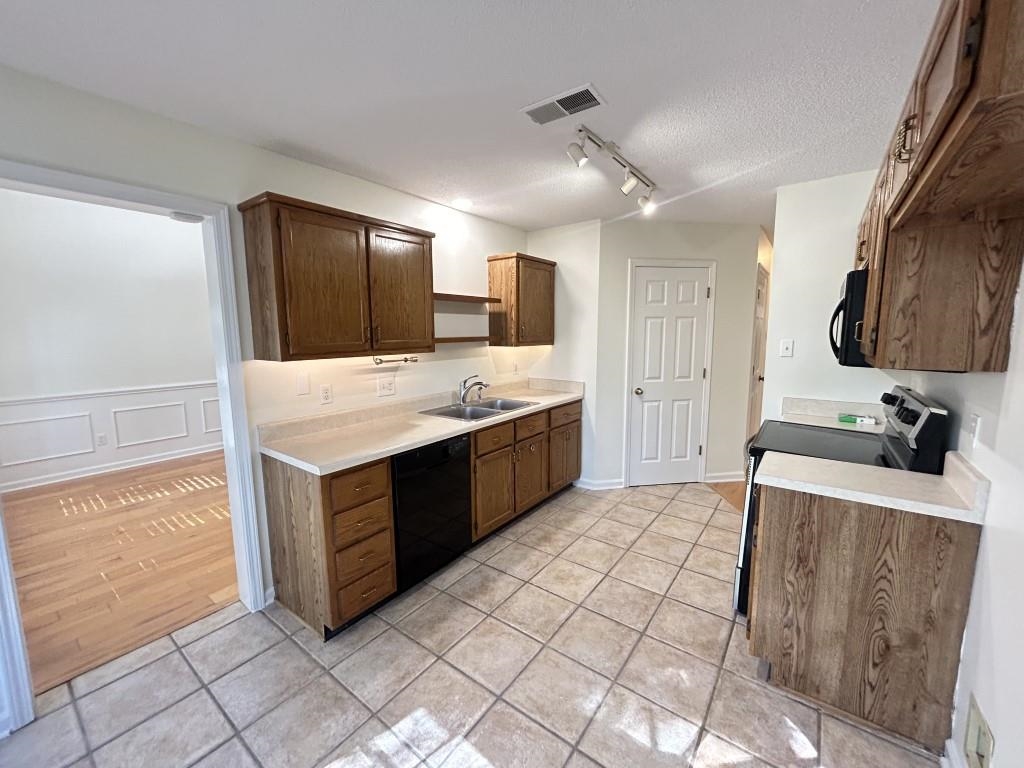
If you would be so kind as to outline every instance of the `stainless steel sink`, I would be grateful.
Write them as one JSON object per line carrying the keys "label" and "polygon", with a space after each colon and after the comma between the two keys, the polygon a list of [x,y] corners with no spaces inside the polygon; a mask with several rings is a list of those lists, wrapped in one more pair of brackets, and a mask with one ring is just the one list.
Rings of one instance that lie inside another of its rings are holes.
{"label": "stainless steel sink", "polygon": [[419,412],[425,415],[432,415],[461,420],[466,421],[475,421],[499,415],[502,411],[498,409],[483,407],[475,404],[473,405],[457,405],[445,406]]}
{"label": "stainless steel sink", "polygon": [[491,399],[485,399],[474,402],[475,406],[502,411],[510,411],[538,404],[533,402],[510,399],[493,398]]}

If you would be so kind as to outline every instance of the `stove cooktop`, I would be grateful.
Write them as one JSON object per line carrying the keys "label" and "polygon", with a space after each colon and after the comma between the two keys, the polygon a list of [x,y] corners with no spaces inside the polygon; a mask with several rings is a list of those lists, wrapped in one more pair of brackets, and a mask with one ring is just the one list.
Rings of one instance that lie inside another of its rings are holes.
{"label": "stove cooktop", "polygon": [[882,435],[852,431],[843,429],[767,420],[748,444],[748,454],[758,456],[768,451],[772,451],[877,466],[891,466],[884,456]]}

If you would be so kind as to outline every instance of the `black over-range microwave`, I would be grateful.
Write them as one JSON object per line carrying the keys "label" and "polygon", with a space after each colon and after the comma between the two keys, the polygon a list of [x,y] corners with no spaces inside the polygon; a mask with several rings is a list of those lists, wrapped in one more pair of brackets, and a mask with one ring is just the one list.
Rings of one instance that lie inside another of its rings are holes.
{"label": "black over-range microwave", "polygon": [[868,269],[850,271],[845,277],[841,291],[841,298],[831,318],[829,328],[829,339],[832,350],[841,366],[869,367],[860,348],[864,324],[864,314],[867,289]]}

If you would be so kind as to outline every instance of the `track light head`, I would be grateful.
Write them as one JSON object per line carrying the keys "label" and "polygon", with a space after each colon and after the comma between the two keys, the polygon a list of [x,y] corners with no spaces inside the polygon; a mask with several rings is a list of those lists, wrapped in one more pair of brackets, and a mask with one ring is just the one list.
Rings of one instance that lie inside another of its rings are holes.
{"label": "track light head", "polygon": [[644,215],[650,215],[654,213],[657,208],[657,204],[653,199],[653,188],[645,195],[643,195],[637,199],[638,206]]}
{"label": "track light head", "polygon": [[627,170],[623,184],[619,187],[622,194],[628,196],[635,189],[639,182],[639,180],[632,172]]}
{"label": "track light head", "polygon": [[567,148],[567,155],[576,163],[577,167],[581,168],[588,162],[589,158],[583,146],[583,141],[579,141],[570,143]]}

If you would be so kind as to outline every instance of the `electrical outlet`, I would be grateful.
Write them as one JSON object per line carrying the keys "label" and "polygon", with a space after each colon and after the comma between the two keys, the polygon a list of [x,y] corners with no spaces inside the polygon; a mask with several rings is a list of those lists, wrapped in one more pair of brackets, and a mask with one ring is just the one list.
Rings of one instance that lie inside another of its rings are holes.
{"label": "electrical outlet", "polygon": [[333,388],[331,384],[321,384],[319,388],[319,402],[323,405],[333,403]]}
{"label": "electrical outlet", "polygon": [[981,428],[981,416],[975,413],[971,413],[969,419],[968,430],[972,440],[972,447],[977,446],[979,439]]}
{"label": "electrical outlet", "polygon": [[396,394],[396,377],[393,372],[388,374],[382,374],[378,375],[376,380],[378,397],[393,396]]}
{"label": "electrical outlet", "polygon": [[96,446],[101,447],[108,445],[108,439],[107,434],[103,433],[96,433]]}
{"label": "electrical outlet", "polygon": [[994,750],[994,737],[973,695],[970,699],[970,705],[964,747],[964,752],[969,768],[989,768]]}
{"label": "electrical outlet", "polygon": [[780,342],[780,346],[779,357],[794,357],[794,339],[782,339]]}
{"label": "electrical outlet", "polygon": [[296,377],[296,396],[310,395],[310,376],[308,372],[298,373]]}

